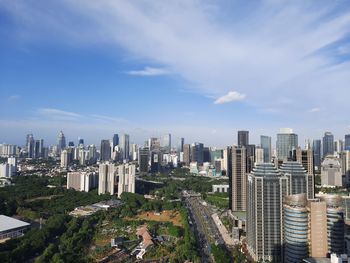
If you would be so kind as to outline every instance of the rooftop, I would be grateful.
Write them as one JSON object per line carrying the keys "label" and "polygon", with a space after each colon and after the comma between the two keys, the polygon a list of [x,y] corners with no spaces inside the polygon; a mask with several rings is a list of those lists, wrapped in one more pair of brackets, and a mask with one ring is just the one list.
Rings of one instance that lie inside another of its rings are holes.
{"label": "rooftop", "polygon": [[30,224],[23,221],[21,221],[17,219],[3,215],[0,215],[0,232],[1,232],[5,231],[22,227],[30,226]]}

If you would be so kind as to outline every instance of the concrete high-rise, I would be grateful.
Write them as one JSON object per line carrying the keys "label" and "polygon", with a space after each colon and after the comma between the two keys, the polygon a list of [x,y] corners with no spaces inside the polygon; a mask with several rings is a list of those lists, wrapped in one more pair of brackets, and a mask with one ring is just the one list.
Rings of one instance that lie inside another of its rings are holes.
{"label": "concrete high-rise", "polygon": [[272,163],[264,163],[262,164],[257,164],[250,175],[248,175],[248,193],[247,197],[249,201],[247,204],[247,239],[248,251],[255,262],[261,260],[265,261],[283,262],[283,213],[283,201],[286,196],[289,195],[288,188],[288,178],[280,173]]}
{"label": "concrete high-rise", "polygon": [[120,197],[123,192],[135,193],[135,182],[136,166],[133,164],[123,164],[118,166],[118,197]]}
{"label": "concrete high-rise", "polygon": [[231,211],[246,211],[246,207],[247,195],[246,191],[247,187],[247,179],[246,166],[247,162],[246,147],[232,147],[232,181],[231,186],[232,204]]}
{"label": "concrete high-rise", "polygon": [[248,131],[240,130],[242,131],[238,131],[237,136],[238,136],[237,139],[237,145],[240,147],[244,146],[245,147],[249,145],[249,131]]}
{"label": "concrete high-rise", "polygon": [[307,172],[308,174],[313,175],[314,173],[314,157],[313,150],[310,148],[306,150],[302,150],[299,146],[295,151],[295,157],[294,161],[301,163]]}
{"label": "concrete high-rise", "polygon": [[323,158],[326,158],[327,155],[334,155],[335,150],[334,149],[334,137],[332,133],[330,132],[325,132],[323,139]]}
{"label": "concrete high-rise", "polygon": [[121,139],[120,137],[120,142],[121,158],[123,160],[129,160],[129,135],[127,134],[122,134]]}
{"label": "concrete high-rise", "polygon": [[111,160],[111,144],[109,140],[101,140],[100,151],[100,160],[103,161],[107,161]]}
{"label": "concrete high-rise", "polygon": [[116,170],[115,165],[110,163],[104,163],[99,165],[99,174],[98,195],[110,193],[108,194],[113,195],[114,195],[114,193],[116,178],[115,174]]}
{"label": "concrete high-rise", "polygon": [[277,156],[279,160],[286,161],[289,159],[292,152],[294,150],[298,147],[298,135],[294,133],[292,129],[287,128],[279,130],[281,131],[277,135],[277,140],[276,144]]}
{"label": "concrete high-rise", "polygon": [[184,160],[184,164],[187,166],[189,166],[191,161],[191,148],[190,144],[184,144],[184,148],[183,150],[184,154],[183,158]]}
{"label": "concrete high-rise", "polygon": [[267,163],[271,162],[272,158],[272,153],[271,138],[272,137],[268,136],[261,135],[260,138],[260,143],[261,147],[264,151],[264,162]]}
{"label": "concrete high-rise", "polygon": [[61,168],[67,168],[69,164],[69,160],[68,151],[66,150],[62,150],[61,153],[61,161],[60,159],[61,163]]}
{"label": "concrete high-rise", "polygon": [[98,185],[98,175],[97,173],[89,172],[68,172],[67,175],[67,189],[74,189],[78,191],[83,191],[88,192],[92,189],[97,187]]}
{"label": "concrete high-rise", "polygon": [[341,165],[339,159],[333,156],[328,155],[324,160],[322,163],[321,168],[321,183],[322,185],[333,186],[338,186],[342,187],[343,185],[342,174],[342,170]]}

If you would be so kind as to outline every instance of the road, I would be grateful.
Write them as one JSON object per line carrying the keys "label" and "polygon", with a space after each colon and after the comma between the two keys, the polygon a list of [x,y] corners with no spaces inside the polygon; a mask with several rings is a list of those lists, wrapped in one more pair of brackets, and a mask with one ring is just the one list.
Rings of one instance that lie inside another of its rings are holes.
{"label": "road", "polygon": [[219,230],[218,230],[212,217],[213,212],[210,207],[204,204],[200,197],[196,196],[184,196],[185,203],[189,211],[190,217],[191,217],[192,225],[194,228],[201,251],[202,262],[213,262],[211,257],[210,244],[225,244],[223,239],[220,234]]}

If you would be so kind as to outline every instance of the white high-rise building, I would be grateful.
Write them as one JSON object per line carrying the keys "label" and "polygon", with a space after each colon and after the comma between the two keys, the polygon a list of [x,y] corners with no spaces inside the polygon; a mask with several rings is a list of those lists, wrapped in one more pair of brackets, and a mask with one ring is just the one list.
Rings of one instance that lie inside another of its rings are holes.
{"label": "white high-rise building", "polygon": [[256,148],[255,151],[256,160],[255,161],[256,164],[260,163],[264,163],[264,149],[262,148]]}
{"label": "white high-rise building", "polygon": [[11,177],[16,175],[17,171],[17,162],[16,157],[9,157],[7,163],[1,164],[0,165],[0,177]]}
{"label": "white high-rise building", "polygon": [[63,150],[61,153],[61,168],[67,168],[68,166],[68,161],[69,163],[68,156],[68,152],[67,150]]}
{"label": "white high-rise building", "polygon": [[99,181],[98,194],[104,194],[109,193],[110,195],[114,195],[114,189],[116,180],[115,179],[115,165],[113,164],[108,163],[104,163],[99,165]]}
{"label": "white high-rise building", "polygon": [[126,192],[135,193],[135,182],[136,166],[133,164],[123,164],[118,166],[118,175],[119,179],[118,186],[118,197],[120,197],[123,192]]}
{"label": "white high-rise building", "polygon": [[70,172],[68,173],[67,174],[67,189],[74,189],[78,191],[83,191],[88,192],[92,189],[97,187],[98,185],[98,175],[97,173],[89,172]]}

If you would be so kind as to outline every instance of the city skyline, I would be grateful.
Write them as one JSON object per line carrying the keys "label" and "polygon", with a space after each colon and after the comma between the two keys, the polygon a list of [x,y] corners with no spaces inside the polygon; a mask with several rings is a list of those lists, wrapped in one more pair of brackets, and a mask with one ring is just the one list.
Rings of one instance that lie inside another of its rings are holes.
{"label": "city skyline", "polygon": [[69,138],[82,137],[94,143],[116,132],[129,134],[139,144],[144,138],[170,133],[175,137],[185,137],[189,141],[199,141],[218,147],[233,143],[232,134],[243,129],[252,131],[251,140],[257,144],[260,135],[274,136],[280,127],[293,127],[296,133],[304,136],[299,138],[301,142],[308,138],[321,138],[324,132],[331,130],[337,139],[350,132],[350,123],[343,116],[348,107],[350,58],[349,36],[350,5],[345,1],[282,2],[268,1],[246,3],[242,1],[178,1],[171,3],[132,1],[125,2],[101,1],[99,7],[92,2],[46,1],[5,1],[0,1],[0,54],[1,88],[0,137],[2,142],[18,144],[22,139],[23,134],[33,133],[49,142],[53,141],[57,131],[63,130]]}

